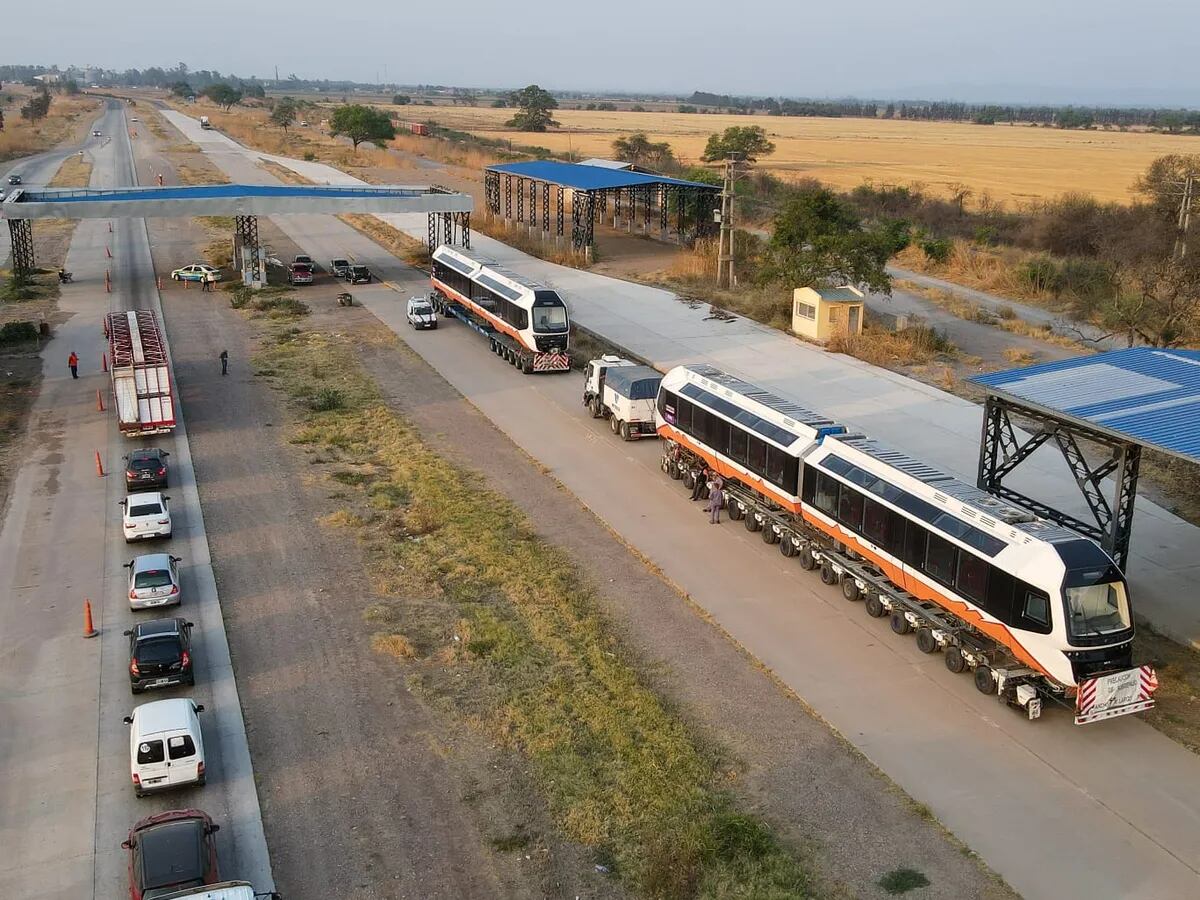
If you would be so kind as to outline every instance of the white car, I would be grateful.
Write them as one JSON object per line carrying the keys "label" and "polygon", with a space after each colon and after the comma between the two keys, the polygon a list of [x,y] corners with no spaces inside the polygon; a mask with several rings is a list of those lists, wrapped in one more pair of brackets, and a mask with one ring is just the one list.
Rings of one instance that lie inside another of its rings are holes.
{"label": "white car", "polygon": [[204,710],[204,706],[188,698],[155,701],[140,705],[123,721],[130,726],[130,756],[131,778],[135,794],[139,798],[152,791],[164,790],[187,785],[203,786],[206,780],[203,738],[197,714]]}
{"label": "white car", "polygon": [[101,136],[101,132],[99,129],[95,129],[92,131],[92,135],[97,137]]}
{"label": "white car", "polygon": [[157,492],[131,493],[119,503],[123,508],[123,534],[126,542],[160,537],[167,538],[172,537],[172,524],[169,508],[169,497]]}
{"label": "white car", "polygon": [[407,303],[407,320],[414,329],[436,329],[438,325],[438,319],[435,311],[427,298],[418,296],[410,298]]}
{"label": "white car", "polygon": [[180,604],[182,599],[178,567],[179,558],[165,553],[139,555],[124,566],[129,569],[129,606],[133,610]]}
{"label": "white car", "polygon": [[204,264],[193,264],[172,271],[171,278],[177,281],[202,281],[209,276],[214,281],[219,281],[221,277],[220,269]]}

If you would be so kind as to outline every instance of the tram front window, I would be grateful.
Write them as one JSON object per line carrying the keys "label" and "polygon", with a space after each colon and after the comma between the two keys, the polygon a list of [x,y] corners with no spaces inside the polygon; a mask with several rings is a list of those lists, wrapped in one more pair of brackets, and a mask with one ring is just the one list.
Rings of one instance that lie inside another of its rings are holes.
{"label": "tram front window", "polygon": [[1124,631],[1130,628],[1131,618],[1126,586],[1114,569],[1069,572],[1064,590],[1069,634],[1075,638],[1093,638]]}
{"label": "tram front window", "polygon": [[566,331],[568,326],[566,308],[560,305],[552,306],[534,306],[532,312],[533,330],[537,332],[561,332]]}

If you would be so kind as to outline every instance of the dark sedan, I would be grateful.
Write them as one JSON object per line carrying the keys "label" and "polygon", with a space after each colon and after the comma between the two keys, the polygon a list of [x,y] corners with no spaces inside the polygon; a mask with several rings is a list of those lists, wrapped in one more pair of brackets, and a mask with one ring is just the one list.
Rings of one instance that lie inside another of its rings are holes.
{"label": "dark sedan", "polygon": [[195,679],[191,655],[190,636],[193,624],[180,617],[142,622],[123,633],[130,638],[128,667],[132,694],[138,694],[149,689],[181,684],[194,685]]}
{"label": "dark sedan", "polygon": [[351,265],[346,276],[347,280],[352,284],[369,283],[372,281],[372,275],[368,267],[361,265]]}
{"label": "dark sedan", "polygon": [[166,488],[168,484],[168,468],[166,459],[170,453],[154,448],[144,448],[135,450],[125,457],[126,461],[125,477],[127,490],[133,491],[149,488]]}
{"label": "dark sedan", "polygon": [[207,814],[197,809],[167,811],[147,817],[137,822],[121,846],[129,851],[130,900],[154,900],[182,890],[214,884],[219,881],[218,863],[214,835],[220,829]]}

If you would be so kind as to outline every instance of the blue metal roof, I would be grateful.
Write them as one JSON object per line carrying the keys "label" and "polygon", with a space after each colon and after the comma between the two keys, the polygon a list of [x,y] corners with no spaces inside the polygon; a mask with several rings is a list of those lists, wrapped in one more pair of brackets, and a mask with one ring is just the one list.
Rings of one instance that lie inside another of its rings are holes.
{"label": "blue metal roof", "polygon": [[584,191],[664,184],[676,186],[701,188],[719,192],[719,187],[702,183],[623,170],[614,170],[592,165],[577,164],[547,160],[538,160],[489,166],[488,170],[557,184],[570,188]]}
{"label": "blue metal roof", "polygon": [[1132,442],[1148,445],[1194,461],[1200,461],[1200,351],[1171,349],[1133,348],[977,376],[970,380],[998,394]]}
{"label": "blue metal roof", "polygon": [[399,197],[414,197],[429,193],[428,188],[414,187],[410,188],[309,185],[260,185],[218,184],[213,185],[100,189],[56,189],[25,191],[15,198],[15,202],[79,202],[94,201],[227,199],[253,197],[316,198]]}

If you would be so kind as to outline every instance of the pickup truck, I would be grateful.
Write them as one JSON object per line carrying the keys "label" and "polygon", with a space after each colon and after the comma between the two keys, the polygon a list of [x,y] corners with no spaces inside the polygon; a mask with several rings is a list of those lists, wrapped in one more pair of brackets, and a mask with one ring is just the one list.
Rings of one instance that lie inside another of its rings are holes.
{"label": "pickup truck", "polygon": [[583,404],[587,406],[593,418],[609,418],[612,431],[627,442],[644,436],[651,437],[657,434],[654,418],[656,398],[662,375],[656,370],[613,355],[605,355],[589,362],[585,374]]}
{"label": "pickup truck", "polygon": [[296,262],[288,266],[288,282],[293,285],[313,283],[313,269],[311,264]]}

